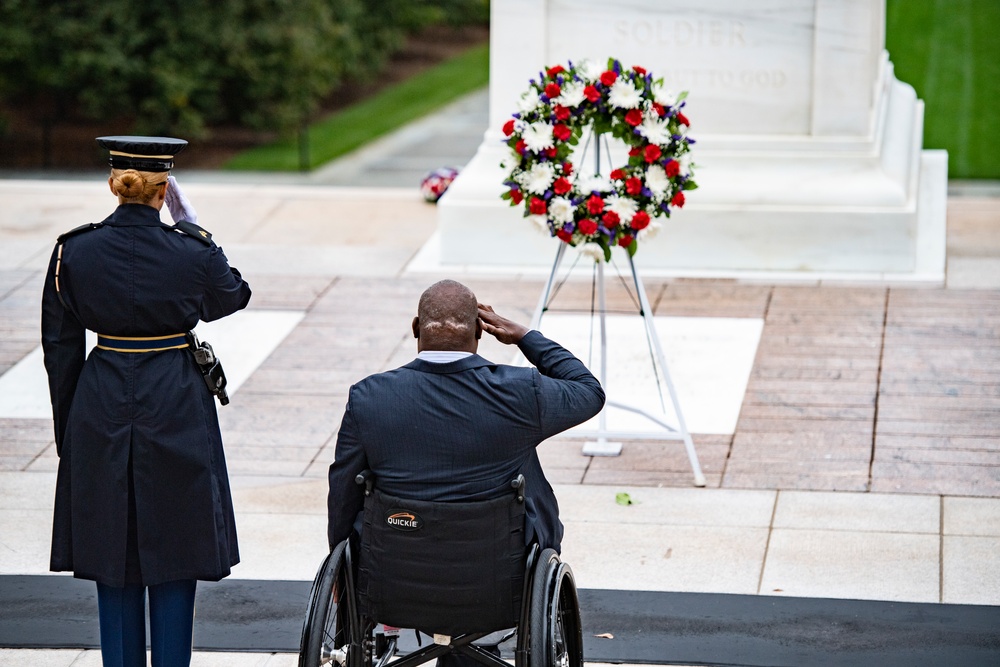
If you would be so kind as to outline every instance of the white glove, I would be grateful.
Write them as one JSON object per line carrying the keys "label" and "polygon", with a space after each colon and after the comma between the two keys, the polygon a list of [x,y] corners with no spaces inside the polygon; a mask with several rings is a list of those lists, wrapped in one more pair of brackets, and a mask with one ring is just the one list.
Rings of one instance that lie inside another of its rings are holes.
{"label": "white glove", "polygon": [[174,176],[170,175],[168,178],[168,186],[165,197],[165,203],[175,223],[182,220],[197,224],[197,214],[194,208],[181,190]]}

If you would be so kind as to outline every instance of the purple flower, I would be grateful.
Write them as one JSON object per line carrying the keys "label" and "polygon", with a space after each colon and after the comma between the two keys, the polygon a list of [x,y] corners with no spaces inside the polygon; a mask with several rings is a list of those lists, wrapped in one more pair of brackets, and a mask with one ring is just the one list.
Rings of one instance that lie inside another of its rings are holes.
{"label": "purple flower", "polygon": [[652,193],[650,189],[646,187],[643,187],[640,192],[643,196],[647,198],[651,198],[652,197]]}

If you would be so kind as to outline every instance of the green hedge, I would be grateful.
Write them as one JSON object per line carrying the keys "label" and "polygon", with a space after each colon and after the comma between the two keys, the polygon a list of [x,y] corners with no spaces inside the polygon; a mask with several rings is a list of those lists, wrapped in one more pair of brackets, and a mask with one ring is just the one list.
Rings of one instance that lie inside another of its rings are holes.
{"label": "green hedge", "polygon": [[149,3],[114,0],[42,3],[29,0],[0,0],[0,101],[31,111],[44,124],[58,123],[67,118],[120,119],[131,131],[197,137],[211,124],[237,124],[258,129],[287,131],[308,122],[322,99],[348,77],[375,73],[408,32],[432,23],[485,20],[489,0],[173,0]]}

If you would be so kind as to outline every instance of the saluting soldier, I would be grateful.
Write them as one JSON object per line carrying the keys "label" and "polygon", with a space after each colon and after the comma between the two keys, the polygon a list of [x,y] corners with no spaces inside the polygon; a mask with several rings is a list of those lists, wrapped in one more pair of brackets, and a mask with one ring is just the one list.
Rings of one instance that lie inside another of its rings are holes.
{"label": "saluting soldier", "polygon": [[[50,568],[97,582],[102,656],[105,667],[146,666],[145,597],[148,592],[153,666],[190,665],[196,580],[217,581],[228,575],[239,559],[231,496],[214,398],[193,355],[187,334],[200,321],[214,321],[246,307],[252,290],[197,220],[196,213],[169,173],[186,140],[161,137],[99,137],[98,144],[110,151],[110,188],[120,204],[107,219],[74,229],[58,237],[45,280],[42,301],[42,342],[49,383],[59,461]],[[86,353],[85,330],[97,333],[97,347]],[[165,203],[177,224],[168,226],[159,217]]]}

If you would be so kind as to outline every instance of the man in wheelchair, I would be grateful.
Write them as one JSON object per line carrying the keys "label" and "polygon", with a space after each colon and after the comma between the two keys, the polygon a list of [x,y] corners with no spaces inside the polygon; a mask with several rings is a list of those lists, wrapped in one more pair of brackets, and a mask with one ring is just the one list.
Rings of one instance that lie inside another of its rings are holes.
{"label": "man in wheelchair", "polygon": [[[395,640],[377,624],[415,628],[434,637],[434,643],[393,664],[406,667],[444,656],[452,665],[469,660],[496,666],[507,664],[472,642],[500,629],[515,628],[518,636],[515,664],[533,667],[582,664],[582,641],[572,573],[558,557],[563,530],[554,493],[541,469],[536,449],[539,443],[598,414],[606,398],[598,380],[568,351],[540,334],[495,313],[462,284],[447,279],[431,286],[422,295],[411,327],[418,346],[418,358],[401,368],[373,375],[352,386],[329,473],[329,539],[332,553],[318,573],[304,629],[300,666],[336,662],[348,667],[385,664],[395,651]],[[475,354],[483,330],[505,344],[516,344],[534,368],[495,364]]]}

